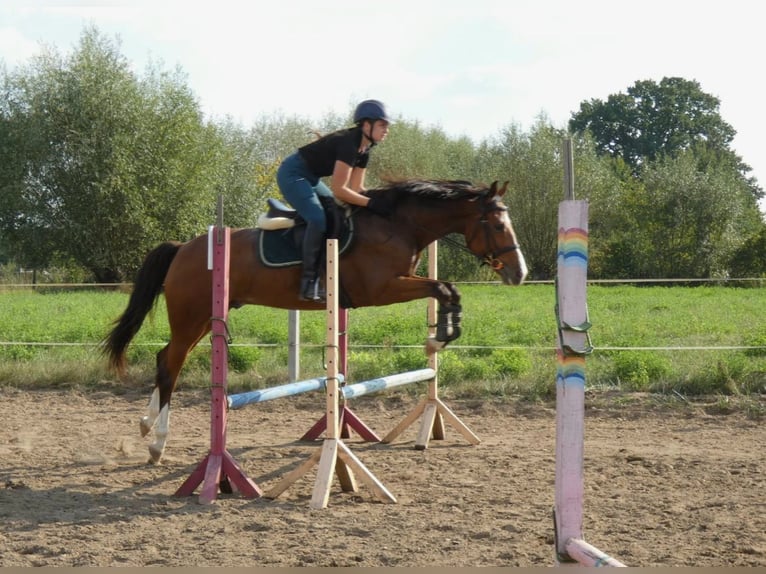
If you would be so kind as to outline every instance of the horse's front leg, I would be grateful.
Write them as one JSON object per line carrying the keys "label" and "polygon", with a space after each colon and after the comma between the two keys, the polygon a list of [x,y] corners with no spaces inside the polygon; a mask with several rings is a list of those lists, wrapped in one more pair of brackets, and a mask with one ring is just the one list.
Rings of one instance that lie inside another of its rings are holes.
{"label": "horse's front leg", "polygon": [[426,352],[431,353],[441,350],[450,342],[460,337],[462,315],[461,296],[457,288],[451,283],[428,278],[413,276],[399,277],[396,281],[385,293],[380,304],[387,304],[412,300],[420,298],[431,297],[437,300],[438,306],[435,335],[426,341]]}
{"label": "horse's front leg", "polygon": [[428,338],[426,342],[426,353],[431,353],[440,351],[450,342],[455,340],[460,337],[461,333],[462,307],[460,303],[460,294],[456,287],[450,283],[445,282],[442,284],[444,290],[449,293],[449,296],[441,299],[437,299],[439,303],[435,326],[436,330],[434,336]]}
{"label": "horse's front leg", "polygon": [[436,333],[435,337],[437,341],[442,341],[446,343],[453,341],[460,337],[461,333],[462,308],[460,304],[440,305],[437,311]]}

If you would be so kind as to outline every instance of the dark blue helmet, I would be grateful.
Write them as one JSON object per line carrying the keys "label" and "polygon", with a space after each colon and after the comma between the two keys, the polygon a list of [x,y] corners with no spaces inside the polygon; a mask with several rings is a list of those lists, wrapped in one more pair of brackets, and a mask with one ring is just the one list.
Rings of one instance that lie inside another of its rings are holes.
{"label": "dark blue helmet", "polygon": [[385,106],[380,100],[365,100],[358,104],[355,110],[353,118],[355,124],[358,124],[365,120],[375,121],[380,120],[391,121],[386,111]]}

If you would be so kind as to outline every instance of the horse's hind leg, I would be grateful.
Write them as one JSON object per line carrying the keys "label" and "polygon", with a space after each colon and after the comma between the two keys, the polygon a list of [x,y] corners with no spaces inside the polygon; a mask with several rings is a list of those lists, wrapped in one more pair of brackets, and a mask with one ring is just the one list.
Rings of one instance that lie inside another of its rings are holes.
{"label": "horse's hind leg", "polygon": [[157,368],[155,385],[149,405],[147,416],[142,419],[141,424],[142,435],[146,435],[157,422],[154,432],[154,440],[149,446],[150,462],[157,464],[161,461],[169,431],[169,420],[170,398],[175,382],[169,377],[167,367],[167,355],[170,347],[170,343],[157,354]]}
{"label": "horse's hind leg", "polygon": [[147,415],[141,418],[140,423],[140,428],[141,436],[144,437],[150,432],[155,423],[160,411],[160,402],[159,389],[155,386],[148,406]]}
{"label": "horse's hind leg", "polygon": [[169,432],[170,402],[181,368],[189,352],[204,335],[204,330],[200,336],[191,342],[180,342],[174,339],[157,354],[157,368],[155,386],[149,403],[147,415],[141,419],[140,424],[142,436],[146,435],[156,425],[154,432],[154,440],[149,446],[150,462],[157,464],[161,461]]}
{"label": "horse's hind leg", "polygon": [[162,350],[157,353],[156,360],[156,366],[157,370],[156,375],[155,384],[147,410],[147,415],[141,418],[140,423],[140,428],[141,436],[144,437],[152,430],[160,414],[161,403],[160,392],[160,388],[167,384],[163,382],[167,379],[167,370],[165,367],[166,361],[165,357],[167,353],[169,345],[166,345]]}

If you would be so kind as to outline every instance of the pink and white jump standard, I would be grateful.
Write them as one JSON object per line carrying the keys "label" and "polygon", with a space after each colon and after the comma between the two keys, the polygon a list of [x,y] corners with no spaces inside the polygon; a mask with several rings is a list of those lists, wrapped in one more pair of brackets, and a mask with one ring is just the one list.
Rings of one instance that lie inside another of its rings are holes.
{"label": "pink and white jump standard", "polygon": [[585,356],[592,351],[588,330],[590,326],[587,310],[586,293],[588,250],[588,202],[574,201],[571,141],[566,139],[564,147],[565,169],[565,200],[559,206],[557,277],[556,281],[558,332],[556,396],[556,461],[554,521],[555,537],[555,559],[558,566],[626,566],[583,540],[583,484]]}
{"label": "pink and white jump standard", "polygon": [[209,453],[176,492],[176,496],[190,496],[201,482],[203,484],[199,498],[199,503],[208,504],[214,502],[220,489],[226,491],[235,489],[248,499],[261,496],[261,490],[252,480],[247,477],[226,448],[227,412],[227,402],[226,391],[228,368],[228,334],[227,325],[229,302],[229,263],[230,229],[222,226],[222,201],[219,197],[218,210],[218,227],[209,229],[208,268],[212,270],[213,291],[212,314],[211,429],[211,447]]}

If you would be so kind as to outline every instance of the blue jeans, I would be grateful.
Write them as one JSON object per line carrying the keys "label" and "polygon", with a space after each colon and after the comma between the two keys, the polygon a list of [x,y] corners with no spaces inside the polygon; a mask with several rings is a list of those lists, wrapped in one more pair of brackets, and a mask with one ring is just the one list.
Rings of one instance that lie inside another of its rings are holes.
{"label": "blue jeans", "polygon": [[326,229],[326,220],[324,210],[318,198],[319,195],[328,197],[332,197],[332,192],[317,176],[312,173],[299,153],[297,151],[283,160],[277,171],[276,177],[279,188],[284,198],[311,226],[315,226],[324,233]]}

